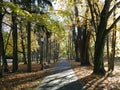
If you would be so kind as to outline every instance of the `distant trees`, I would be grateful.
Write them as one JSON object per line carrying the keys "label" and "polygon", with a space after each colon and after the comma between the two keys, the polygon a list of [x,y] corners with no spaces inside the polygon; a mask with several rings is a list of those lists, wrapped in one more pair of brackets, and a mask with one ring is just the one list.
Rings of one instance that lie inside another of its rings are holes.
{"label": "distant trees", "polygon": [[74,16],[75,20],[75,24],[73,24],[73,38],[75,46],[76,60],[76,61],[80,61],[81,65],[86,66],[86,65],[90,65],[89,58],[89,49],[90,35],[90,31],[88,31],[89,27],[88,29],[88,24],[86,23],[88,23],[87,19],[88,15],[87,17],[88,11],[88,7],[85,8],[87,8],[85,14],[85,18],[82,19],[82,23],[80,20],[80,14],[79,16],[80,9],[78,7],[77,2],[79,2],[79,3],[83,1],[74,0],[73,4],[74,2],[74,8],[75,18]]}
{"label": "distant trees", "polygon": [[[112,38],[111,43],[111,52],[109,53],[108,51],[108,56],[109,54],[108,59],[108,71],[113,71],[114,69],[114,64],[115,56],[116,50],[115,52],[116,42],[117,35],[116,37],[117,29],[117,25],[114,25],[113,28],[113,30],[111,34],[112,34],[112,36],[111,40]],[[116,13],[117,5],[113,11],[113,21],[117,20],[116,19]],[[118,0],[116,0],[112,3],[114,3],[114,5],[116,5],[117,1]],[[109,39],[109,35],[108,33],[108,37]],[[109,41],[108,42],[109,44]],[[109,51],[109,48],[108,49]]]}
{"label": "distant trees", "polygon": [[[91,32],[88,24],[90,22],[86,19],[83,19],[83,24],[79,30],[81,30],[80,34],[81,33],[80,35],[82,36],[79,36],[80,42],[80,46],[79,44],[80,49],[80,53],[81,65],[84,66],[90,66],[90,57],[89,53],[90,41]],[[89,14],[89,10],[87,6],[86,8],[85,15],[86,18],[90,17],[88,15],[89,15],[88,12]]]}
{"label": "distant trees", "polygon": [[[78,38],[82,37],[80,35],[81,29],[80,31],[80,26],[78,25],[73,25],[73,31],[74,29],[73,33],[75,46],[76,60],[76,61],[80,61],[80,45],[79,47],[80,43],[80,39]],[[75,18],[77,18],[75,22],[77,24],[81,23],[80,22],[79,17],[78,19],[79,15],[79,11],[76,3],[78,2],[75,0],[74,1],[75,5],[74,3],[75,14]],[[75,30],[79,31],[78,32],[78,35],[77,35]],[[76,37],[76,38],[75,39],[75,37]]]}

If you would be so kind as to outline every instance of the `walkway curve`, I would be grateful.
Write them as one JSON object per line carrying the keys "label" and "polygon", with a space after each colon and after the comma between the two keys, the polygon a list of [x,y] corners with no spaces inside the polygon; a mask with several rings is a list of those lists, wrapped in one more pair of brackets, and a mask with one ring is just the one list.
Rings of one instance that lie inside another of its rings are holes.
{"label": "walkway curve", "polygon": [[71,68],[71,67],[68,62],[67,60],[63,59],[57,63],[55,67],[50,73],[50,75],[44,78],[40,85],[40,86],[37,87],[36,90],[83,90],[82,87],[82,86],[79,82],[77,77],[74,72]]}

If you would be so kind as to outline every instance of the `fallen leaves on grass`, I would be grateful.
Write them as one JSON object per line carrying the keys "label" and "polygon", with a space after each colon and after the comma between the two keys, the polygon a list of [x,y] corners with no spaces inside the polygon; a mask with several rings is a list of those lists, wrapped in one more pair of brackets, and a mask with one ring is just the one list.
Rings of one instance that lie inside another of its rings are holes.
{"label": "fallen leaves on grass", "polygon": [[78,78],[80,82],[83,86],[84,89],[89,90],[120,90],[120,74],[119,70],[120,72],[120,67],[117,66],[112,74],[113,75],[107,76],[100,76],[92,74],[93,70],[93,68],[89,66],[88,67],[86,66],[80,66],[80,64],[75,62],[72,62],[71,65],[72,66],[74,71]]}
{"label": "fallen leaves on grass", "polygon": [[25,90],[28,88],[33,87],[39,85],[42,78],[45,77],[52,68],[54,65],[50,65],[52,66],[47,69],[41,70],[40,69],[40,64],[35,63],[33,64],[32,65],[32,72],[28,73],[26,72],[27,70],[26,65],[21,65],[20,64],[19,69],[17,73],[4,73],[4,77],[0,79],[0,90],[22,90],[20,89]]}

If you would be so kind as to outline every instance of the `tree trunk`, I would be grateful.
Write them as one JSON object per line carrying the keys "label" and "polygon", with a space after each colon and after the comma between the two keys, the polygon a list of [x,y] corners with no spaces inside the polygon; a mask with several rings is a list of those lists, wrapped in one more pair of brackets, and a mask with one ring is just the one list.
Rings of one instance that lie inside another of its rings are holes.
{"label": "tree trunk", "polygon": [[78,41],[78,36],[76,34],[75,29],[75,25],[73,25],[73,33],[72,31],[73,35],[73,39],[75,47],[75,53],[76,57],[75,55],[75,60],[76,62],[80,62],[79,56],[79,52]]}
{"label": "tree trunk", "polygon": [[81,51],[80,57],[81,55],[81,65],[84,66],[90,66],[89,55],[89,46],[90,36],[90,32],[86,30],[83,30],[82,36],[84,37],[81,39],[81,44],[80,42],[81,48],[82,46],[80,53]]}
{"label": "tree trunk", "polygon": [[[8,69],[8,65],[6,60],[5,55],[4,43],[2,31],[2,22],[4,14],[3,16],[2,12],[2,7],[0,7],[0,60],[2,56],[2,61],[0,62],[3,62],[3,68],[5,72],[6,72],[10,71]],[[0,77],[2,77],[2,67],[0,67]],[[4,1],[2,0],[0,2],[1,3]]]}
{"label": "tree trunk", "polygon": [[[1,62],[2,64],[2,59],[6,58],[5,57],[4,53],[3,55],[3,48],[4,50],[3,45],[4,47],[3,42],[2,27],[2,21],[3,17],[2,12],[2,7],[0,7],[0,77],[1,79],[3,75],[2,72],[2,67]],[[0,2],[2,2],[1,0]]]}
{"label": "tree trunk", "polygon": [[[75,0],[74,1],[75,5],[74,3],[75,17],[76,19],[77,17],[76,24],[78,25],[76,25],[78,33],[77,37],[76,35],[75,45],[76,59],[76,61],[80,61],[80,57],[79,59],[80,55],[79,57],[80,53],[80,49],[79,46],[80,42],[79,38],[81,30],[80,32],[79,28],[80,28],[79,24],[80,22],[78,16],[79,18],[79,13],[77,5],[77,1]],[[74,28],[74,30],[75,30],[75,29]]]}
{"label": "tree trunk", "polygon": [[18,69],[18,54],[17,53],[18,49],[17,45],[18,47],[17,40],[18,39],[17,32],[17,24],[16,20],[17,22],[16,17],[16,15],[13,11],[12,16],[12,26],[13,34],[12,32],[13,40],[13,70],[11,71],[16,72]]}
{"label": "tree trunk", "polygon": [[[10,71],[8,69],[7,59],[6,61],[5,55],[4,44],[2,32],[2,27],[1,18],[0,21],[0,57],[2,57],[3,67],[4,71],[6,72]],[[1,68],[0,70],[2,70]]]}
{"label": "tree trunk", "polygon": [[[111,50],[112,48],[110,55],[109,63],[108,67],[108,71],[113,71],[114,69],[114,65],[115,53],[116,40],[116,30],[113,30],[112,37],[112,45]],[[116,29],[116,28],[115,27],[115,29]]]}
{"label": "tree trunk", "polygon": [[[31,22],[29,20],[27,23],[27,28],[26,26],[27,30],[26,28],[27,32],[27,57],[28,61],[27,70],[29,72],[31,72]],[[31,12],[31,10],[32,0],[27,0],[25,1],[26,9],[30,14]]]}
{"label": "tree trunk", "polygon": [[[81,61],[81,65],[84,66],[90,66],[91,65],[89,59],[89,49],[90,35],[90,31],[88,31],[88,29],[87,25],[88,27],[87,23],[88,25],[87,20],[84,20],[85,24],[86,25],[81,26],[80,31],[81,29],[80,35],[79,39],[80,37],[80,51]],[[88,18],[88,15],[89,11],[88,13],[89,9],[88,7],[86,8],[85,17]]]}
{"label": "tree trunk", "polygon": [[[89,5],[91,14],[92,20],[91,20],[95,30],[96,34],[95,50],[94,55],[94,69],[93,73],[96,74],[105,74],[105,72],[103,60],[103,54],[105,42],[105,38],[107,34],[111,31],[118,22],[120,20],[120,16],[117,17],[110,26],[107,27],[108,23],[108,21],[110,17],[113,13],[113,12],[115,9],[119,4],[119,3],[114,4],[116,5],[111,6],[112,0],[106,0],[104,1],[104,5],[102,10],[100,14],[95,12],[93,5],[94,4],[90,1],[92,0],[87,0]],[[98,17],[99,17],[99,22],[100,23],[96,24],[95,16]]]}
{"label": "tree trunk", "polygon": [[27,71],[30,72],[31,72],[31,22],[28,22],[27,25],[27,52],[28,64]]}
{"label": "tree trunk", "polygon": [[105,3],[102,10],[100,14],[100,20],[98,24],[94,23],[96,22],[95,19],[94,15],[96,15],[97,18],[97,16],[94,11],[93,8],[93,6],[90,0],[87,0],[90,8],[92,19],[92,23],[93,23],[96,34],[95,48],[94,55],[94,68],[93,73],[95,74],[99,74],[97,75],[101,74],[104,75],[105,73],[104,65],[103,58],[104,51],[105,41],[106,36],[109,32],[109,30],[106,30],[107,26],[107,22],[109,17],[108,17],[110,6],[112,0],[105,0]]}
{"label": "tree trunk", "polygon": [[48,40],[48,36],[46,36],[46,62],[48,62],[48,45],[49,41]]}
{"label": "tree trunk", "polygon": [[94,74],[103,75],[105,74],[104,64],[103,60],[103,56],[105,43],[105,36],[107,35],[102,35],[100,38],[100,35],[97,35],[96,38],[95,46],[94,59],[94,68],[93,72]]}
{"label": "tree trunk", "polygon": [[23,55],[23,60],[24,64],[27,64],[26,58],[25,47],[23,40],[21,40],[22,47],[23,53],[22,51]]}
{"label": "tree trunk", "polygon": [[[71,30],[69,33],[69,59],[72,60],[72,53],[73,55],[72,50],[72,41]],[[58,48],[58,44],[57,42],[57,46]]]}
{"label": "tree trunk", "polygon": [[110,63],[110,59],[109,46],[109,33],[107,36],[107,44],[106,42],[107,48],[107,55],[108,65],[108,69],[109,71]]}
{"label": "tree trunk", "polygon": [[[54,64],[57,60],[56,55],[57,57],[56,52],[56,47],[57,43],[56,45],[57,41],[55,39],[54,42]],[[69,58],[68,57],[68,59],[69,59]]]}
{"label": "tree trunk", "polygon": [[[112,49],[110,54],[110,58],[108,67],[108,71],[113,71],[114,69],[114,63],[115,57],[115,53],[116,39],[116,29],[117,25],[115,25],[112,33],[112,44],[111,49]],[[113,13],[113,17],[114,15],[113,21],[117,20],[116,19],[116,7]],[[116,4],[117,0],[115,0],[114,2],[114,6]]]}
{"label": "tree trunk", "polygon": [[49,45],[49,58],[48,62],[50,65],[51,61],[50,63],[51,59],[51,40],[50,38]]}
{"label": "tree trunk", "polygon": [[22,48],[23,60],[24,64],[27,64],[26,57],[25,49],[24,40],[25,38],[22,31],[22,27],[22,23],[20,23],[21,25],[20,25],[21,37],[21,42]]}
{"label": "tree trunk", "polygon": [[39,50],[37,50],[36,55],[36,60],[38,64],[39,58],[40,60],[39,54],[40,56]]}
{"label": "tree trunk", "polygon": [[43,63],[43,42],[41,40],[41,44],[40,48],[41,46],[40,53],[40,58],[41,70],[45,69],[44,68]]}

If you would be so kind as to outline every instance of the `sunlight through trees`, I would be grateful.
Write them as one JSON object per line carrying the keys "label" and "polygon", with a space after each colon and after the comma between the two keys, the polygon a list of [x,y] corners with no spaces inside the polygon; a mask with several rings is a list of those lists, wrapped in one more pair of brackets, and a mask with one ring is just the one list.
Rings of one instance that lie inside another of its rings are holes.
{"label": "sunlight through trees", "polygon": [[93,67],[93,74],[97,75],[101,75],[112,74],[115,69],[115,64],[116,59],[120,57],[120,48],[119,50],[120,43],[119,39],[120,33],[120,16],[119,12],[120,6],[120,0],[1,0],[0,3],[0,78],[4,77],[4,73],[13,72],[11,73],[19,72],[20,68],[19,66],[22,64],[26,66],[27,70],[26,72],[32,72],[33,68],[33,63],[38,63],[40,71],[45,69],[45,68],[50,66],[53,62],[55,63],[64,57],[69,60],[72,60],[79,63],[79,65],[84,66]]}

